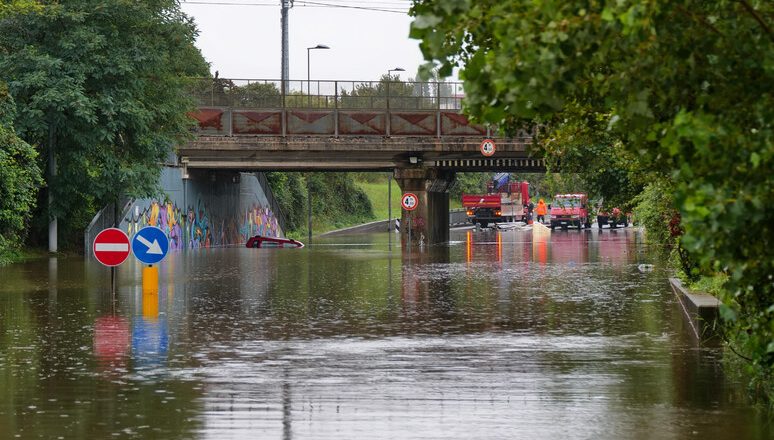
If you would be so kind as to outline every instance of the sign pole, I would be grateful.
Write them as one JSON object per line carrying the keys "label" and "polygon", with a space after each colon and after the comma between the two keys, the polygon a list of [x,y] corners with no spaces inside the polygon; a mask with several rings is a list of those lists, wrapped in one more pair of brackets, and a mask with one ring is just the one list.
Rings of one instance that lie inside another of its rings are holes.
{"label": "sign pole", "polygon": [[312,239],[312,197],[310,179],[309,174],[307,174],[307,215],[308,237],[308,245],[311,245]]}
{"label": "sign pole", "polygon": [[409,216],[407,216],[407,222],[408,232],[407,230],[408,236],[408,245],[410,248],[411,244],[411,221],[411,217]]}
{"label": "sign pole", "polygon": [[391,230],[391,225],[392,221],[391,214],[391,192],[392,178],[392,174],[388,175],[388,218],[387,231],[390,232]]}
{"label": "sign pole", "polygon": [[92,247],[92,253],[100,263],[111,268],[111,293],[115,300],[117,281],[117,277],[115,267],[123,263],[126,259],[131,251],[130,242],[128,237],[125,232],[117,228],[107,228],[96,235]]}
{"label": "sign pole", "polygon": [[[114,222],[113,227],[119,230],[119,217],[118,198],[116,195],[113,205],[113,212]],[[116,276],[116,266],[111,266],[111,293],[113,300],[115,300],[116,290],[116,283],[117,285]]]}
{"label": "sign pole", "polygon": [[[406,211],[412,211],[417,208],[419,203],[419,199],[416,194],[408,192],[410,193],[406,193],[402,196],[401,203],[402,208]],[[410,214],[407,214],[407,225],[408,229],[407,234],[408,242],[408,246],[411,246],[411,240],[412,236],[411,229],[411,219]]]}

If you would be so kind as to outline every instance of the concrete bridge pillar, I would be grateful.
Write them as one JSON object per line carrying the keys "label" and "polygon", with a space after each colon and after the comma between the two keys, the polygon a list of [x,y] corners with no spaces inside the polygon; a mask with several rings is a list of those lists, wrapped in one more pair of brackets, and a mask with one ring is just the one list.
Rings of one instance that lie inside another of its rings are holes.
{"label": "concrete bridge pillar", "polygon": [[[413,167],[395,169],[395,178],[403,194],[408,193],[414,193],[418,198],[418,207],[412,211],[402,209],[400,235],[402,245],[411,245],[444,243],[449,241],[449,197],[448,190],[454,180],[454,173],[434,168]],[[411,240],[409,244],[409,228],[411,233]]]}

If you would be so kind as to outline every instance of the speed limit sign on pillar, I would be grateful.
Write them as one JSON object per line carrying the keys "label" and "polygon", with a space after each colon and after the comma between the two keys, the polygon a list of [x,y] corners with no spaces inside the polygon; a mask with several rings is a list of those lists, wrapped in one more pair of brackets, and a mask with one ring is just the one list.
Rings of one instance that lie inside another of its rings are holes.
{"label": "speed limit sign on pillar", "polygon": [[418,205],[418,197],[413,193],[405,193],[402,197],[401,202],[402,208],[409,211],[415,210]]}
{"label": "speed limit sign on pillar", "polygon": [[484,140],[483,140],[480,146],[480,150],[483,155],[488,157],[494,155],[496,151],[496,147],[495,142],[491,139],[486,139]]}

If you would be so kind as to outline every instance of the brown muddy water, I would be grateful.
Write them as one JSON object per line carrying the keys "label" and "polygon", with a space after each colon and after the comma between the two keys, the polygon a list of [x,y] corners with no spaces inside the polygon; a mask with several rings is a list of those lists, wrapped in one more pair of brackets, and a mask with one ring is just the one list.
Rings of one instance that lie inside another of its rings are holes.
{"label": "brown muddy water", "polygon": [[[73,258],[36,261],[0,269],[0,439],[95,439],[126,438],[185,439],[726,439],[773,439],[772,425],[748,402],[744,384],[723,373],[722,351],[715,344],[697,344],[670,289],[664,264],[644,245],[640,230],[554,231],[549,242],[532,242],[531,232],[454,230],[450,245],[402,251],[386,233],[320,239],[307,249],[205,249],[171,254],[161,265],[158,295],[142,295],[140,265],[133,261],[120,266],[117,296],[110,295],[109,270],[94,262]],[[638,271],[639,264],[654,264],[654,271]]]}

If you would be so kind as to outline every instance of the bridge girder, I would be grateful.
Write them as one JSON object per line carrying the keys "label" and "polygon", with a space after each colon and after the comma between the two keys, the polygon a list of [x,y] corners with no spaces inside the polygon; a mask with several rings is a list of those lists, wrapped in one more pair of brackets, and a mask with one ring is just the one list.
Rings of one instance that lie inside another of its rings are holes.
{"label": "bridge girder", "polygon": [[530,157],[528,152],[529,138],[515,139],[495,139],[498,151],[491,157],[482,156],[479,148],[481,140],[469,137],[443,138],[409,137],[336,137],[308,136],[299,137],[265,136],[200,136],[192,142],[179,148],[178,153],[183,163],[190,168],[299,171],[316,170],[322,171],[389,170],[419,163],[426,167],[437,167],[454,171],[494,171],[541,172],[546,169],[542,159]]}

